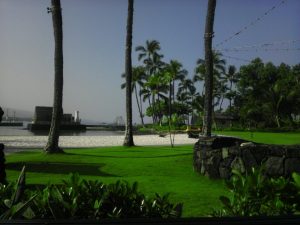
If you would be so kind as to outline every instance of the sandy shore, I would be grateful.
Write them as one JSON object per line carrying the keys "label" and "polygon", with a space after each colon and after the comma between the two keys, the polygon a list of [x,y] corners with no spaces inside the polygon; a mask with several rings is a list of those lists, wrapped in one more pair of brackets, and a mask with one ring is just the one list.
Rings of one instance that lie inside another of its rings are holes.
{"label": "sandy shore", "polygon": [[[60,146],[63,148],[72,148],[91,147],[114,146],[120,146],[123,144],[124,136],[120,135],[121,136],[60,136]],[[0,143],[3,143],[5,146],[5,151],[8,152],[22,151],[22,150],[30,148],[43,148],[46,144],[48,136],[0,136]],[[134,137],[135,145],[141,146],[152,145],[169,145],[170,141],[169,136],[164,137],[160,137],[157,135],[138,135]],[[175,134],[175,144],[193,144],[198,140],[189,138],[187,134]]]}

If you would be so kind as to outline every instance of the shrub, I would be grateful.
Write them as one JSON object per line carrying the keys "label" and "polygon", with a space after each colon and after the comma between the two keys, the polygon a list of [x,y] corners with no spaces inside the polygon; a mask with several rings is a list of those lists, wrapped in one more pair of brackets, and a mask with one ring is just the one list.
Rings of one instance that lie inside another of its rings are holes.
{"label": "shrub", "polygon": [[291,215],[300,212],[300,176],[296,174],[292,174],[294,179],[286,179],[282,177],[274,179],[275,178],[268,178],[262,174],[264,174],[263,168],[257,169],[253,168],[251,173],[244,177],[239,171],[233,171],[233,177],[228,181],[226,181],[226,185],[232,194],[230,198],[223,196],[219,197],[223,206],[221,210],[215,210],[213,213],[214,216],[260,216]]}
{"label": "shrub", "polygon": [[[138,185],[136,182],[131,185],[125,181],[118,181],[115,183],[106,185],[98,181],[90,181],[82,179],[78,174],[71,174],[69,181],[64,179],[61,185],[47,185],[41,189],[35,188],[26,191],[23,197],[24,202],[30,201],[30,206],[28,203],[27,217],[19,213],[17,218],[28,218],[29,210],[31,218],[40,219],[65,219],[69,218],[78,219],[124,218],[153,217],[165,218],[176,217],[180,217],[182,210],[182,204],[175,205],[169,202],[169,194],[162,196],[157,194],[152,198],[148,198],[138,190]],[[11,192],[6,195],[10,196]]]}

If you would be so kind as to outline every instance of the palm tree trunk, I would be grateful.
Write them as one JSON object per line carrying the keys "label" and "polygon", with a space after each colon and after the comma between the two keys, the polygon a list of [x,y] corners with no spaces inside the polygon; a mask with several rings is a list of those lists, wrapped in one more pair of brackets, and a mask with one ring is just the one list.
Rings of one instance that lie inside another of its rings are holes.
{"label": "palm tree trunk", "polygon": [[138,108],[138,109],[140,116],[142,125],[144,126],[143,118],[140,104],[138,97],[138,95],[136,85],[134,85],[134,88],[136,100]]}
{"label": "palm tree trunk", "polygon": [[229,105],[229,111],[231,116],[232,104],[232,95],[231,97],[232,89],[232,83],[233,83],[231,79],[230,84],[230,92]]}
{"label": "palm tree trunk", "polygon": [[62,108],[63,92],[63,41],[62,22],[61,7],[60,0],[52,0],[52,9],[51,7],[53,25],[54,33],[55,44],[54,63],[55,68],[54,87],[54,96],[52,116],[50,130],[46,147],[44,149],[45,152],[50,153],[61,153],[64,151],[58,146],[59,142],[59,135],[61,119],[63,112]]}
{"label": "palm tree trunk", "polygon": [[206,16],[205,37],[204,35],[205,42],[205,68],[206,72],[205,81],[205,100],[204,115],[205,113],[204,120],[204,136],[209,137],[211,136],[212,118],[212,103],[213,81],[213,62],[212,45],[213,31],[214,17],[216,4],[216,0],[208,0],[207,17]]}
{"label": "palm tree trunk", "polygon": [[142,124],[144,127],[145,123],[144,125],[144,120],[143,117],[144,119],[143,110],[143,105],[141,91],[141,87],[139,84],[139,99],[141,110],[141,114]]}
{"label": "palm tree trunk", "polygon": [[134,0],[128,0],[128,6],[127,25],[126,46],[125,58],[125,62],[126,84],[126,127],[125,136],[123,144],[125,146],[134,146],[133,137],[132,115],[132,95],[131,90],[132,84],[131,86],[132,80],[132,61],[131,57],[132,47],[132,36],[133,14],[133,8]]}

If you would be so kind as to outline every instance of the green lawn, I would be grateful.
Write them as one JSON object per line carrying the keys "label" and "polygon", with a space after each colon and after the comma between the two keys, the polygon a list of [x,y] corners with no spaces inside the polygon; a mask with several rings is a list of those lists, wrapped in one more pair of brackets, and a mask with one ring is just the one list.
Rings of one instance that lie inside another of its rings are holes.
{"label": "green lawn", "polygon": [[171,193],[170,198],[173,202],[184,202],[184,217],[191,217],[207,215],[215,208],[220,206],[219,196],[227,193],[222,180],[213,181],[194,172],[192,166],[192,146],[180,146],[173,149],[169,147],[136,147],[132,148],[116,147],[112,147],[88,149],[74,149],[66,150],[67,154],[51,155],[42,154],[41,151],[23,152],[12,154],[7,156],[7,173],[9,180],[16,180],[23,164],[27,165],[26,182],[36,184],[45,183],[57,183],[67,178],[69,173],[76,171],[87,179],[97,179],[107,183],[114,182],[117,180],[126,180],[130,182],[138,181],[140,190],[150,196],[154,195],[155,192],[162,194],[169,192]]}
{"label": "green lawn", "polygon": [[256,142],[260,143],[273,144],[280,144],[287,145],[296,144],[300,144],[300,133],[288,132],[284,133],[280,133],[260,132],[253,132],[251,137],[251,132],[245,131],[217,131],[213,133],[231,136],[236,136],[247,140]]}
{"label": "green lawn", "polygon": [[[194,172],[192,166],[192,145],[189,146],[178,146],[173,149],[165,146],[147,147],[135,147],[131,148],[119,147],[92,148],[82,149],[73,149],[65,150],[67,154],[51,155],[42,154],[42,150],[29,151],[11,154],[6,157],[7,176],[10,181],[16,180],[23,165],[27,164],[27,183],[33,184],[58,183],[63,179],[66,179],[71,172],[77,172],[87,179],[97,179],[107,183],[115,182],[117,180],[126,180],[130,182],[138,181],[140,190],[148,195],[152,195],[156,192],[162,194],[169,192],[173,202],[184,202],[184,217],[192,217],[208,215],[213,209],[220,207],[219,196],[229,194],[221,180],[210,180]],[[255,132],[251,138],[250,132],[217,132],[220,134],[236,136],[257,142],[277,144],[300,144],[300,133],[267,133]]]}

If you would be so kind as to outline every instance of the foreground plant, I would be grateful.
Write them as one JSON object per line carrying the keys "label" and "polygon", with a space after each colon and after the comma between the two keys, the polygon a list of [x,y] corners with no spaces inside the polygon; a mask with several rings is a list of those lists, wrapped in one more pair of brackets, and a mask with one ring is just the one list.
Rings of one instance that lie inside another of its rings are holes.
{"label": "foreground plant", "polygon": [[233,170],[233,176],[230,181],[226,181],[226,185],[232,194],[230,198],[223,196],[220,197],[220,201],[222,202],[223,206],[221,210],[216,210],[213,212],[213,216],[262,216],[291,215],[300,213],[300,175],[293,173],[292,178],[286,179],[282,177],[276,178],[269,178],[264,175],[264,168],[256,169],[253,168],[251,173],[245,176],[240,173],[239,171]]}
{"label": "foreground plant", "polygon": [[[32,190],[27,190],[22,196],[22,203],[18,204],[12,204],[8,211],[2,219],[56,219],[89,219],[116,218],[131,218],[150,217],[163,218],[180,217],[182,212],[182,204],[175,205],[170,203],[168,194],[161,196],[157,193],[152,199],[146,196],[138,190],[138,185],[135,181],[132,185],[125,181],[118,181],[112,184],[107,184],[97,181],[82,180],[78,174],[71,174],[69,180],[63,180],[61,185],[47,185],[40,189],[36,187]],[[11,189],[3,188],[0,187],[0,193],[7,191],[12,193]]]}

